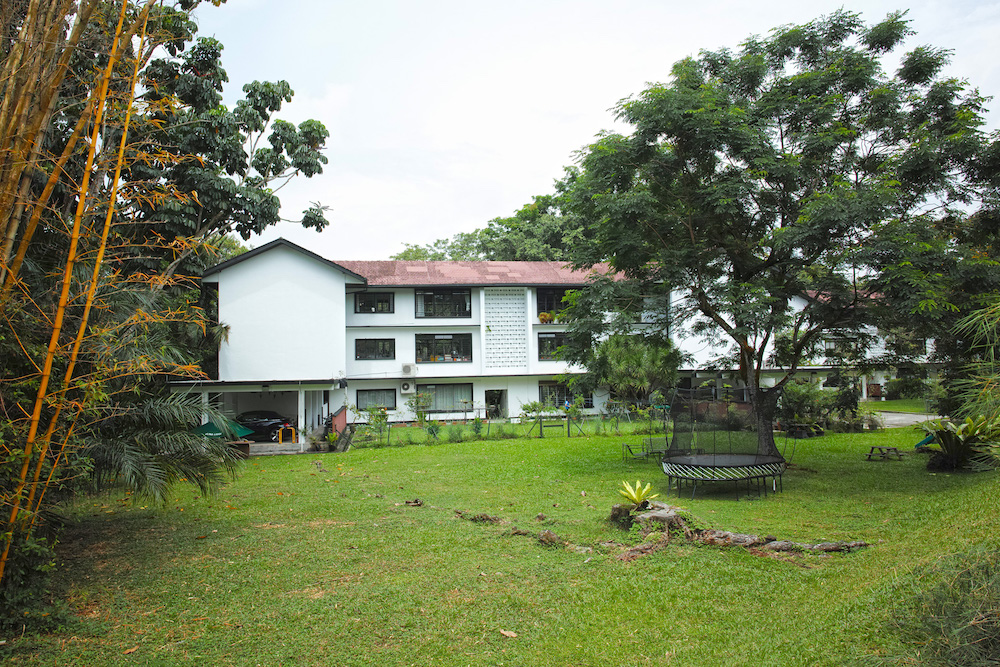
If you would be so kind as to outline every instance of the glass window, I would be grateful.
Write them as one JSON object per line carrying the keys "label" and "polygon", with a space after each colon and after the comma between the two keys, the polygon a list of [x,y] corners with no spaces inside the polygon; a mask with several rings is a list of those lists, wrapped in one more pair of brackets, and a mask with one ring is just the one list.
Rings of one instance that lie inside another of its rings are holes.
{"label": "glass window", "polygon": [[[546,404],[558,407],[562,407],[574,401],[576,396],[566,385],[555,382],[539,382],[539,401]],[[584,408],[592,408],[594,404],[592,395],[584,395]]]}
{"label": "glass window", "polygon": [[418,393],[426,394],[431,397],[431,401],[428,412],[460,412],[471,409],[473,384],[439,384],[437,385],[417,385]]}
{"label": "glass window", "polygon": [[557,352],[558,348],[566,343],[566,334],[562,332],[553,332],[549,333],[542,333],[538,334],[538,360],[554,360],[558,359]]}
{"label": "glass window", "polygon": [[564,308],[562,300],[568,290],[563,288],[537,288],[537,311],[539,314],[544,312],[557,313]]}
{"label": "glass window", "polygon": [[366,360],[395,359],[395,339],[356,339],[356,360]]}
{"label": "glass window", "polygon": [[472,334],[417,334],[415,338],[417,363],[428,362],[472,362]]}
{"label": "glass window", "polygon": [[360,292],[355,294],[355,313],[394,313],[394,294],[390,292]]}
{"label": "glass window", "polygon": [[434,318],[471,317],[471,289],[436,289],[434,290],[415,290],[415,317],[420,318]]}
{"label": "glass window", "polygon": [[360,410],[377,406],[386,408],[392,410],[396,409],[396,393],[395,389],[382,389],[360,390],[357,390],[357,408]]}

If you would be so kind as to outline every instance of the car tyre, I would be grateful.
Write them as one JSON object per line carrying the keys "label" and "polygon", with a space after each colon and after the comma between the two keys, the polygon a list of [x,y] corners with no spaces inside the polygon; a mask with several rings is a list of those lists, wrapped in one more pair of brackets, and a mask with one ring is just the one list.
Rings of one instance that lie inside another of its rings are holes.
{"label": "car tyre", "polygon": [[276,443],[279,441],[279,435],[281,428],[275,428],[270,431],[269,436],[270,441]]}

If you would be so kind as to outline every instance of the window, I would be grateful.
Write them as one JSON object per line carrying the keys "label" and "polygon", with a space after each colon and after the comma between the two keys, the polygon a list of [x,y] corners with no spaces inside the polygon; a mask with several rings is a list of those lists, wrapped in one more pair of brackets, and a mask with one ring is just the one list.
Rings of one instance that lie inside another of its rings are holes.
{"label": "window", "polygon": [[431,396],[431,401],[428,412],[461,412],[471,409],[473,384],[440,384],[436,385],[417,385],[417,392]]}
{"label": "window", "polygon": [[[567,402],[572,403],[576,396],[566,385],[555,382],[539,382],[539,401],[546,404],[560,407],[564,406]],[[584,408],[594,408],[592,395],[584,395]]]}
{"label": "window", "polygon": [[360,390],[357,390],[357,408],[360,410],[378,406],[392,410],[396,410],[396,393],[395,389],[382,389]]}
{"label": "window", "polygon": [[561,288],[556,289],[550,288],[537,288],[537,311],[539,314],[544,312],[557,313],[562,310],[564,306],[562,300],[568,290]]}
{"label": "window", "polygon": [[415,290],[415,317],[420,318],[436,318],[471,317],[471,289],[436,289],[434,290]]}
{"label": "window", "polygon": [[395,359],[395,339],[356,339],[356,352],[355,356],[356,360],[368,360]]}
{"label": "window", "polygon": [[390,292],[360,292],[355,294],[355,313],[394,313],[394,294]]}
{"label": "window", "polygon": [[423,335],[417,334],[415,338],[416,348],[416,362],[472,362],[472,334],[435,334]]}
{"label": "window", "polygon": [[558,359],[557,354],[558,347],[566,344],[566,334],[561,332],[554,332],[550,333],[542,333],[538,334],[538,360],[554,360]]}

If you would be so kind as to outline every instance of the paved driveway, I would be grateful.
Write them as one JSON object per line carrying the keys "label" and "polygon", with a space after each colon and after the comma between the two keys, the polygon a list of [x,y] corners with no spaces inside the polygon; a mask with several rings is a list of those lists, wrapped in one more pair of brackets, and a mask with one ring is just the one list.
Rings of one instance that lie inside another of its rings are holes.
{"label": "paved driveway", "polygon": [[886,428],[906,427],[915,425],[928,420],[941,419],[940,415],[911,413],[889,412],[884,411],[880,413],[885,421]]}

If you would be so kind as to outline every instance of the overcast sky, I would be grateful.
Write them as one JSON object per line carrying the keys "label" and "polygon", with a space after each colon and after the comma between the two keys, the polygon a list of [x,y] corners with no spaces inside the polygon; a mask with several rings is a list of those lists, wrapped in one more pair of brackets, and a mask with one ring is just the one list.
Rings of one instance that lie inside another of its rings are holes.
{"label": "overcast sky", "polygon": [[[329,205],[329,227],[321,234],[286,222],[249,241],[255,247],[281,236],[331,259],[386,259],[409,243],[422,244],[484,226],[492,218],[509,216],[536,195],[549,193],[576,151],[591,142],[598,131],[617,128],[610,109],[623,98],[640,92],[647,83],[666,81],[673,63],[702,49],[735,48],[750,34],[765,35],[775,26],[802,23],[842,7],[860,12],[869,24],[898,9],[906,9],[916,34],[907,47],[927,44],[955,51],[949,74],[966,79],[986,96],[1000,94],[1000,2],[961,0],[912,2],[908,7],[892,2],[715,2],[550,0],[340,0],[230,0],[219,8],[206,3],[197,12],[201,35],[217,37],[224,45],[223,62],[229,76],[225,102],[232,106],[247,81],[286,79],[296,95],[280,116],[295,123],[314,117],[329,129],[324,175],[298,179],[281,191],[284,218],[298,217],[311,201]],[[989,116],[990,128],[1000,126],[1000,112]]]}

